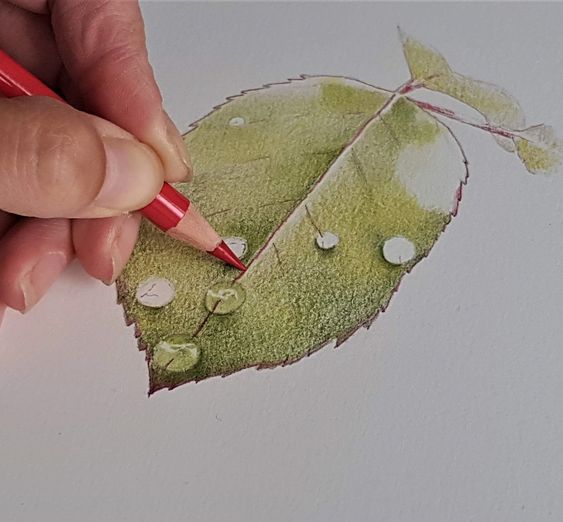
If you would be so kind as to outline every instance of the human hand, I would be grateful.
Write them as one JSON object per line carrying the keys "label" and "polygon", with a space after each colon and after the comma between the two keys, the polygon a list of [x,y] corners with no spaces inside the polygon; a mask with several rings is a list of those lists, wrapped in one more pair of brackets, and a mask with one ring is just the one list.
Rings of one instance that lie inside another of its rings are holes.
{"label": "human hand", "polygon": [[162,108],[162,100],[148,62],[142,18],[137,2],[132,0],[0,0],[0,48],[62,95],[74,108],[44,97],[0,99],[0,323],[6,306],[24,312],[34,306],[75,255],[89,274],[109,284],[113,283],[127,262],[137,238],[140,216],[131,212],[148,204],[159,191],[164,180],[175,182],[192,175],[180,134]]}

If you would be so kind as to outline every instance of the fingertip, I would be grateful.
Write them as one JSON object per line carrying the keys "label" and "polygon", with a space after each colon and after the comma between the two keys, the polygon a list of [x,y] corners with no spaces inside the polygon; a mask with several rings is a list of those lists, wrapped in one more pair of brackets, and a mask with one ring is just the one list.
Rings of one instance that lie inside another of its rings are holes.
{"label": "fingertip", "polygon": [[133,251],[137,241],[140,227],[141,215],[137,214],[130,214],[122,225],[117,231],[113,242],[111,246],[112,266],[112,272],[111,279],[104,282],[107,284],[113,284],[121,274],[127,263]]}
{"label": "fingertip", "polygon": [[73,256],[69,221],[62,219],[47,219],[43,220],[25,219],[15,225],[1,241],[0,250],[0,302],[9,307],[24,313],[31,309],[44,295],[53,283],[71,261]]}
{"label": "fingertip", "polygon": [[91,220],[74,220],[73,225],[73,239],[76,255],[88,274],[108,285],[113,284],[124,268],[134,248],[138,235],[141,218],[140,214],[135,213],[125,216]]}
{"label": "fingertip", "polygon": [[28,273],[24,274],[20,281],[19,285],[23,299],[23,308],[18,309],[23,313],[25,313],[35,306],[65,269],[70,261],[65,252],[50,252],[42,255]]}
{"label": "fingertip", "polygon": [[193,178],[193,169],[191,160],[185,143],[179,131],[167,113],[163,110],[162,115],[163,123],[152,128],[148,135],[148,139],[147,143],[153,147],[159,156],[163,164],[165,173],[165,180],[169,182],[174,182],[191,181]]}

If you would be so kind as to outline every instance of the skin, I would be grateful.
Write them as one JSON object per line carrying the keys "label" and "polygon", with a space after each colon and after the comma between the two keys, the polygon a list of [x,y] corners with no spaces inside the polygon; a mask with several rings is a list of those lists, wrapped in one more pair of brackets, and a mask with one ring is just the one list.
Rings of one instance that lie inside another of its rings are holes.
{"label": "skin", "polygon": [[140,216],[134,212],[152,200],[165,180],[175,182],[191,177],[191,167],[178,132],[162,107],[162,100],[148,61],[141,13],[136,0],[0,0],[0,47],[67,100],[73,107],[45,98],[0,99],[0,279],[0,323],[7,307],[25,313],[37,303],[68,264],[76,257],[90,275],[111,285],[125,266],[137,239]]}

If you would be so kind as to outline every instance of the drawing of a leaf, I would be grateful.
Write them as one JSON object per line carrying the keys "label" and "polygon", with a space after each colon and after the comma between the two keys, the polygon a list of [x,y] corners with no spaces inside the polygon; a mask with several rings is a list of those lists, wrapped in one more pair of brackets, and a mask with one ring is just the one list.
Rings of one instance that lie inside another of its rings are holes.
{"label": "drawing of a leaf", "polygon": [[[405,58],[413,79],[428,89],[440,92],[456,99],[475,109],[483,115],[487,122],[508,129],[517,130],[525,128],[525,117],[516,99],[503,89],[495,85],[470,78],[454,72],[441,54],[401,31],[401,37]],[[510,138],[494,135],[497,142],[508,151],[513,153],[516,149],[514,143]]]}
{"label": "drawing of a leaf", "polygon": [[[128,321],[135,324],[140,348],[146,350],[152,391],[214,376],[227,375],[248,367],[270,367],[292,363],[334,341],[339,344],[360,327],[369,325],[387,305],[403,276],[427,255],[456,210],[467,175],[467,161],[457,138],[433,112],[408,97],[412,81],[391,92],[345,77],[316,76],[271,85],[235,96],[194,124],[184,138],[194,162],[195,181],[178,185],[223,236],[234,236],[246,240],[248,272],[241,274],[162,234],[148,223],[143,223],[139,243],[117,286]],[[405,53],[414,81],[460,99],[480,110],[494,125],[519,125],[524,119],[517,104],[500,89],[456,75],[440,55],[403,35]],[[509,136],[529,171],[550,170],[556,162],[559,143],[544,126]],[[176,290],[176,299],[161,309],[146,307],[135,299],[136,288],[151,277],[166,278]],[[403,261],[385,257],[383,246],[395,237],[414,248],[414,256]],[[320,248],[318,238],[331,238],[331,248]]]}
{"label": "drawing of a leaf", "polygon": [[551,127],[543,125],[538,125],[529,128],[519,134],[515,139],[518,154],[524,164],[529,171],[535,174],[554,173],[560,171],[563,155],[563,142],[557,138],[554,131]]}
{"label": "drawing of a leaf", "polygon": [[499,145],[509,152],[517,152],[527,170],[535,174],[547,174],[559,171],[563,162],[563,146],[551,127],[536,125],[527,128],[524,114],[517,100],[503,89],[495,85],[470,78],[454,72],[441,54],[408,35],[400,31],[404,54],[410,71],[413,85],[442,93],[458,100],[473,108],[483,115],[488,125],[481,127],[490,132]]}
{"label": "drawing of a leaf", "polygon": [[[249,246],[250,269],[237,280],[246,292],[246,302],[229,315],[214,315],[204,306],[208,289],[219,281],[234,281],[238,273],[164,236],[145,223],[141,240],[118,286],[128,315],[136,324],[141,343],[148,351],[152,390],[217,375],[224,375],[249,366],[272,366],[297,360],[336,338],[341,340],[363,324],[367,324],[386,305],[403,275],[425,256],[449,220],[457,204],[458,189],[467,172],[459,145],[444,125],[403,97],[346,78],[313,77],[246,93],[217,108],[185,136],[197,176],[192,186],[179,185],[224,236],[245,237]],[[201,352],[200,362],[191,369],[171,372],[155,365],[152,354],[159,341],[171,333],[192,335]],[[135,287],[152,274],[167,278],[176,286],[176,300],[164,309],[148,309],[135,301]],[[382,257],[383,241],[401,235],[414,243],[417,257],[403,266],[392,265]],[[341,240],[333,250],[320,250],[315,241],[320,230],[336,233]]]}

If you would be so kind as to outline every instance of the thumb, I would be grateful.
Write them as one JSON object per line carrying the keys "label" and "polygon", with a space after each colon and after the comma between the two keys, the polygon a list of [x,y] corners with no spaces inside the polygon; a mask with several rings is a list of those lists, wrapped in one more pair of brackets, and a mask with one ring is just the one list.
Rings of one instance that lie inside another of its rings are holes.
{"label": "thumb", "polygon": [[142,208],[155,198],[163,183],[163,167],[155,153],[149,147],[138,142],[131,134],[104,120],[78,111],[58,101],[40,97],[0,99],[0,209],[10,213],[41,218],[76,218],[107,217]]}

